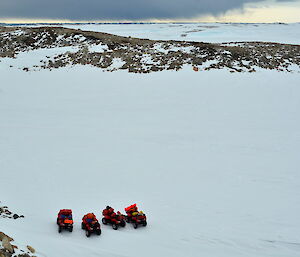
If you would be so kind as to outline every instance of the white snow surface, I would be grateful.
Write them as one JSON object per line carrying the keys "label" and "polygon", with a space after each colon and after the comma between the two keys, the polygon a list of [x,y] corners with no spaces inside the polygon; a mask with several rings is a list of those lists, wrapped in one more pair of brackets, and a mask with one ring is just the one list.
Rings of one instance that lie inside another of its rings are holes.
{"label": "white snow surface", "polygon": [[[24,248],[28,244],[37,249],[37,256],[86,256],[125,257],[133,255],[179,257],[211,256],[218,257],[300,257],[300,194],[299,154],[300,148],[300,74],[263,70],[253,73],[231,73],[226,70],[215,70],[194,72],[189,65],[179,72],[167,71],[144,74],[134,74],[124,71],[108,72],[89,66],[74,66],[51,71],[47,70],[25,72],[16,68],[39,60],[38,55],[53,55],[55,49],[33,51],[24,54],[24,58],[10,59],[16,62],[11,69],[7,59],[0,61],[0,161],[1,205],[7,205],[12,212],[25,215],[24,219],[13,220],[0,218],[0,230],[13,237],[18,245]],[[148,226],[135,229],[129,224],[115,232],[110,226],[102,226],[102,236],[86,237],[80,227],[81,217],[88,212],[94,212],[100,220],[102,211],[107,204],[124,213],[124,207],[136,202],[148,217]],[[75,222],[74,232],[58,233],[56,223],[57,212],[63,208],[72,208]],[[283,40],[293,41],[292,37]]]}
{"label": "white snow surface", "polygon": [[146,38],[156,40],[170,40],[210,42],[214,43],[233,42],[256,41],[296,44],[300,44],[300,23],[284,24],[254,24],[232,23],[228,24],[216,23],[195,23],[191,24],[132,24],[128,25],[112,24],[85,24],[63,25],[64,27],[110,33],[122,36],[128,36],[140,38]]}
{"label": "white snow surface", "polygon": [[108,49],[107,45],[101,44],[97,45],[92,45],[88,46],[90,52],[101,52],[101,53],[108,50]]}
{"label": "white snow surface", "polygon": [[[179,72],[168,71],[144,75],[130,74],[123,71],[105,72],[89,67],[66,68],[53,71],[27,72],[0,66],[2,80],[0,88],[0,139],[1,199],[13,211],[25,215],[25,219],[14,220],[0,219],[0,229],[20,242],[34,246],[40,256],[132,256],[132,251],[143,256],[214,256],[293,257],[300,256],[299,188],[300,184],[299,165],[300,128],[299,75],[269,71],[263,71],[255,73],[232,74],[225,71],[193,72],[190,68]],[[110,226],[102,226],[103,235],[86,238],[80,227],[81,217],[88,212],[94,212],[100,219],[102,209],[108,204],[121,211],[131,203],[136,203],[148,216],[148,227],[134,230],[131,225],[114,232]],[[75,227],[73,233],[66,232],[58,234],[55,222],[57,212],[62,208],[73,208]]]}

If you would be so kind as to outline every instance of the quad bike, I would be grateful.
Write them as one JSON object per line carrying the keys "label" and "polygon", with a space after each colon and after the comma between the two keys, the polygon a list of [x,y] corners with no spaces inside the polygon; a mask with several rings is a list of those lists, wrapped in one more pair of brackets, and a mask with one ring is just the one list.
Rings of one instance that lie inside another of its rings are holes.
{"label": "quad bike", "polygon": [[127,215],[126,218],[126,222],[128,223],[132,223],[135,230],[136,229],[137,229],[139,225],[146,226],[147,226],[147,219],[145,214],[141,213],[138,214],[134,216],[130,215]]}
{"label": "quad bike", "polygon": [[58,232],[61,233],[63,229],[68,230],[70,232],[74,231],[73,230],[73,223],[72,214],[72,210],[68,209],[63,209],[59,211],[57,218]]}
{"label": "quad bike", "polygon": [[120,212],[114,213],[111,215],[105,215],[105,212],[103,212],[103,215],[102,222],[104,225],[111,224],[113,229],[116,230],[120,227],[118,226],[125,227],[126,224],[125,219],[125,215],[121,214]]}
{"label": "quad bike", "polygon": [[88,236],[89,238],[92,233],[97,233],[95,234],[100,235],[101,233],[101,228],[99,223],[94,214],[93,213],[94,217],[93,216],[92,221],[89,221],[90,218],[91,220],[91,216],[89,216],[89,213],[82,218],[82,221],[81,228],[85,230],[87,238]]}
{"label": "quad bike", "polygon": [[134,228],[137,229],[139,225],[146,226],[147,226],[147,218],[145,214],[142,211],[138,212],[138,208],[137,208],[136,204],[134,204],[126,208],[125,209],[127,216],[125,216],[125,219],[127,223],[132,223]]}

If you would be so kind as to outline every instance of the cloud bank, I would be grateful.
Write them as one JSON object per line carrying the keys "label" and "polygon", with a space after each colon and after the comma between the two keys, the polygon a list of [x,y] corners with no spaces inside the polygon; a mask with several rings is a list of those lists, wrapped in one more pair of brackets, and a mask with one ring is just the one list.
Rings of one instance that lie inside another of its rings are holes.
{"label": "cloud bank", "polygon": [[[258,3],[262,0],[50,0],[0,0],[0,18],[15,18],[46,19],[86,20],[136,20],[159,19],[187,19],[203,15],[217,15],[235,8],[240,8],[247,3]],[[277,0],[284,2],[289,0]]]}

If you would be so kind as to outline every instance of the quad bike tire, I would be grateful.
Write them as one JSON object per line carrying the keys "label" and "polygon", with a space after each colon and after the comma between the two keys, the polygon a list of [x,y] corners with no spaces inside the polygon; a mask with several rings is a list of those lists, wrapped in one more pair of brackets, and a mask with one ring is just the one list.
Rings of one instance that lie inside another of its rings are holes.
{"label": "quad bike tire", "polygon": [[125,227],[126,225],[126,223],[123,219],[120,223],[121,228],[122,227]]}
{"label": "quad bike tire", "polygon": [[70,233],[71,232],[73,231],[73,227],[69,227],[68,229]]}
{"label": "quad bike tire", "polygon": [[115,231],[116,230],[118,229],[118,225],[114,223],[113,222],[112,227]]}
{"label": "quad bike tire", "polygon": [[86,236],[89,237],[90,237],[91,233],[89,230],[86,230]]}
{"label": "quad bike tire", "polygon": [[143,226],[147,226],[147,221],[144,221],[143,224]]}
{"label": "quad bike tire", "polygon": [[85,229],[85,225],[82,221],[81,226],[82,227],[80,228]]}
{"label": "quad bike tire", "polygon": [[97,230],[96,233],[97,235],[101,235],[101,229],[99,230]]}
{"label": "quad bike tire", "polygon": [[60,225],[58,228],[58,232],[61,233],[62,231],[62,227]]}
{"label": "quad bike tire", "polygon": [[105,225],[108,223],[106,219],[107,218],[102,218],[102,223]]}
{"label": "quad bike tire", "polygon": [[133,223],[134,230],[135,229],[137,229],[138,228],[138,224],[137,223]]}

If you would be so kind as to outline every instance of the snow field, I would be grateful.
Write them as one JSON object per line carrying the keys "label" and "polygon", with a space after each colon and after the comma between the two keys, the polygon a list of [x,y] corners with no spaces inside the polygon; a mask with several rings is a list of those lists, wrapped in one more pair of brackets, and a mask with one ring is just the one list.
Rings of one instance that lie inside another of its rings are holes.
{"label": "snow field", "polygon": [[254,41],[272,42],[294,44],[300,44],[300,23],[284,24],[253,24],[233,23],[229,24],[219,23],[195,23],[190,24],[132,24],[128,25],[110,24],[68,24],[62,25],[65,27],[103,32],[124,36],[128,36],[140,38],[146,38],[156,40],[172,40],[204,42],[216,43],[231,42]]}
{"label": "snow field", "polygon": [[[226,71],[192,72],[191,68],[178,72],[167,71],[142,75],[119,71],[111,73],[88,67],[66,68],[52,71],[24,72],[0,65],[2,80],[0,87],[0,160],[2,201],[16,212],[25,215],[25,219],[13,221],[1,218],[1,229],[19,241],[37,248],[39,256],[132,256],[132,252],[146,256],[198,256],[231,257],[236,256],[275,257],[300,256],[299,219],[299,148],[300,144],[299,93],[299,75],[272,71],[260,71],[256,73],[231,74]],[[134,230],[130,224],[114,232],[110,226],[102,226],[102,236],[86,238],[80,227],[81,217],[88,212],[94,212],[100,220],[102,210],[108,204],[124,213],[124,207],[135,202],[148,216],[148,226]],[[62,208],[71,208],[74,214],[75,224],[73,233],[65,232],[58,234],[55,222],[57,213]]]}

